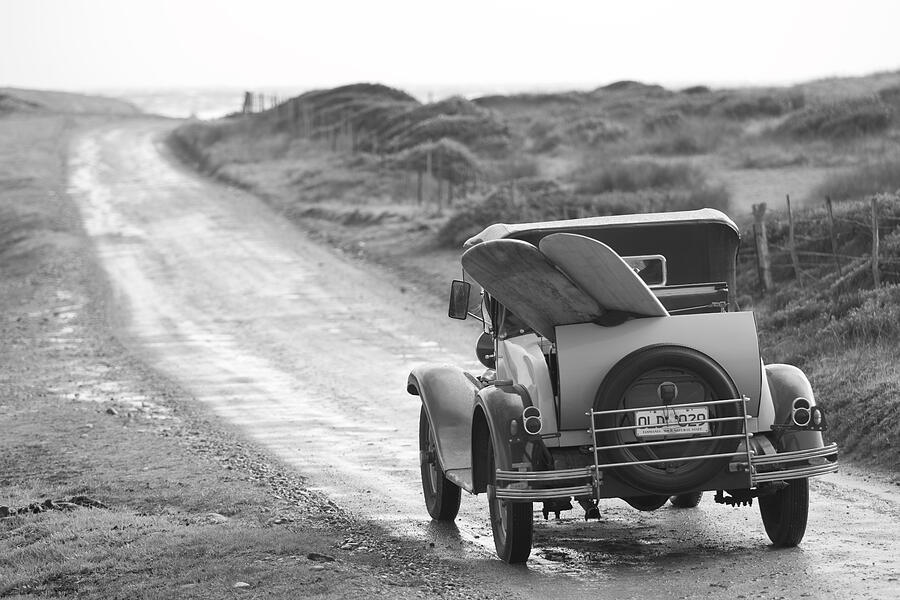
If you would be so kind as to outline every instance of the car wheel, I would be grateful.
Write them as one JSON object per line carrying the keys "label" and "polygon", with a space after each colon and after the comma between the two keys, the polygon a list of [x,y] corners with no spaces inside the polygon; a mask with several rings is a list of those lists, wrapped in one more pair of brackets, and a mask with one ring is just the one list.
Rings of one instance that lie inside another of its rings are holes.
{"label": "car wheel", "polygon": [[759,507],[766,533],[774,545],[780,547],[793,547],[798,545],[804,536],[807,524],[809,508],[809,486],[808,479],[795,479],[786,481],[788,485],[773,494],[759,497]]}
{"label": "car wheel", "polygon": [[497,555],[507,563],[524,563],[530,555],[533,535],[533,506],[531,502],[524,503],[517,503],[501,500],[496,497],[496,467],[492,441],[489,445],[489,458],[490,480],[487,490],[490,518]]}
{"label": "car wheel", "polygon": [[419,431],[420,464],[423,492],[426,506],[430,516],[435,520],[444,521],[453,521],[458,514],[461,498],[461,491],[459,486],[447,480],[438,460],[435,441],[426,411],[423,405],[420,411]]}
{"label": "car wheel", "polygon": [[[661,443],[647,447],[634,445],[641,441],[634,428],[637,424],[635,414],[641,407],[659,405],[658,386],[663,382],[678,382],[679,393],[673,405],[738,398],[738,392],[731,378],[721,366],[705,354],[685,347],[665,345],[645,348],[630,354],[609,371],[596,395],[594,409],[600,411],[617,411],[596,418],[598,427],[597,442],[607,463],[644,463],[617,467],[613,473],[626,484],[649,495],[677,495],[702,486],[722,471],[731,459],[728,455],[736,451],[738,440],[735,435],[743,432],[743,423],[738,419],[739,409],[735,403],[713,405],[708,408],[708,419],[728,419],[709,423],[709,429],[713,436],[690,443]],[[712,456],[703,460],[681,460],[691,454]]]}
{"label": "car wheel", "polygon": [[662,495],[649,495],[645,496],[639,496],[622,498],[634,508],[641,511],[653,511],[663,506],[668,500],[668,496]]}
{"label": "car wheel", "polygon": [[694,508],[700,503],[703,494],[702,490],[697,492],[675,495],[670,498],[671,505],[677,508]]}

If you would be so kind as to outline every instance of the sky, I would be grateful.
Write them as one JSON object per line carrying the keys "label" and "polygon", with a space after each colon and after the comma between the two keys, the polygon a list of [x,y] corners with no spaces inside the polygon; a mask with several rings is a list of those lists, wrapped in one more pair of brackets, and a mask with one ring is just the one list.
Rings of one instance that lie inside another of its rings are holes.
{"label": "sky", "polygon": [[900,69],[900,2],[893,0],[818,1],[722,0],[517,1],[337,0],[0,0],[0,86],[85,91],[107,88],[313,88],[366,80],[398,86],[459,85],[549,88],[593,87],[625,78],[674,86],[701,84],[724,86],[777,84]]}

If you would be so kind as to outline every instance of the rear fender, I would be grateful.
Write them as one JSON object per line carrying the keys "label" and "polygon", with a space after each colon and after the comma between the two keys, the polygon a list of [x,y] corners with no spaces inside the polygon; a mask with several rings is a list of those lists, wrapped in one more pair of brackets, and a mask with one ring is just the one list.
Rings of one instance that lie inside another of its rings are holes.
{"label": "rear fender", "polygon": [[[774,424],[779,425],[789,425],[791,421],[792,402],[798,397],[803,397],[809,400],[811,406],[815,406],[816,402],[810,383],[803,372],[795,366],[783,364],[771,364],[764,367],[775,411]],[[773,437],[776,448],[780,451],[791,451],[825,447],[821,431],[811,431],[784,429],[776,429]]]}
{"label": "rear fender", "polygon": [[440,465],[445,472],[471,468],[471,438],[473,407],[480,385],[475,377],[459,368],[451,365],[423,365],[413,369],[408,378],[407,391],[413,395],[418,395],[421,399],[431,425]]}
{"label": "rear fender", "polygon": [[522,414],[525,408],[533,405],[532,400],[522,385],[507,385],[505,386],[492,386],[482,389],[477,399],[472,422],[472,443],[473,485],[475,493],[485,492],[490,479],[489,467],[488,444],[489,439],[493,447],[496,468],[504,470],[517,470],[522,469],[530,471],[546,465],[551,459],[539,435],[532,436],[525,433],[522,423]]}

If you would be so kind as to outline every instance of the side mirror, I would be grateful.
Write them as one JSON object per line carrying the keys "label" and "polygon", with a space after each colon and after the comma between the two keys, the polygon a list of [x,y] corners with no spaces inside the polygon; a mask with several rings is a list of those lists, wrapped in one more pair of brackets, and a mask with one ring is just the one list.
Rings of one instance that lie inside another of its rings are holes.
{"label": "side mirror", "polygon": [[466,319],[468,315],[469,297],[471,288],[471,284],[467,282],[459,280],[453,280],[451,284],[449,310],[448,314],[450,318],[462,320]]}

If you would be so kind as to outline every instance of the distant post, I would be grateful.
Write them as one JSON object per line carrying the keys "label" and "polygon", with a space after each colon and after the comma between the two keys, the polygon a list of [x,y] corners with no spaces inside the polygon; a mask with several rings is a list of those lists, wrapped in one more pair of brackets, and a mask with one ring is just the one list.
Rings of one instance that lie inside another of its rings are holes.
{"label": "distant post", "polygon": [[241,110],[242,114],[249,114],[253,112],[253,93],[249,91],[245,91],[244,96],[242,108]]}
{"label": "distant post", "polygon": [[754,230],[758,264],[760,276],[760,282],[763,292],[766,293],[774,289],[774,284],[772,278],[765,221],[766,203],[752,205],[752,211],[755,223]]}
{"label": "distant post", "polygon": [[802,284],[800,266],[796,248],[794,228],[794,223],[791,206],[790,196],[786,194],[786,200],[789,224],[789,250],[792,262],[795,278],[802,287]]}
{"label": "distant post", "polygon": [[423,199],[423,170],[417,170],[417,205],[421,206]]}
{"label": "distant post", "polygon": [[842,277],[842,267],[839,258],[837,248],[837,243],[835,231],[832,201],[830,196],[826,196],[825,200],[829,222],[829,228],[832,252],[834,260],[839,276]]}
{"label": "distant post", "polygon": [[879,229],[878,208],[878,195],[872,197],[871,203],[872,209],[872,268],[874,287],[876,288],[880,287],[879,253],[880,253]]}

